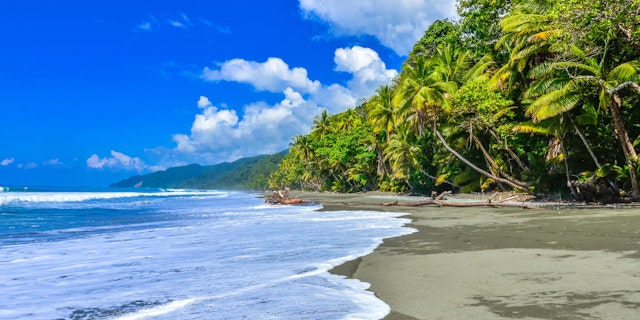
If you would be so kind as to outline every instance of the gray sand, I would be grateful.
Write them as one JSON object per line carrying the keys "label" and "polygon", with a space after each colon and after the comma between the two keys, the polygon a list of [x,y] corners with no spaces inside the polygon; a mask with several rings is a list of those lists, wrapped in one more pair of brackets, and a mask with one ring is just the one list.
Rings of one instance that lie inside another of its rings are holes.
{"label": "gray sand", "polygon": [[323,203],[325,210],[368,210],[406,212],[413,222],[408,226],[417,229],[416,233],[386,240],[371,254],[335,268],[332,272],[371,283],[370,290],[392,307],[387,319],[640,319],[640,208],[616,208],[549,209],[533,210],[504,208],[400,207],[384,207],[379,204],[387,201],[388,194],[353,194],[303,193],[295,192],[295,196]]}

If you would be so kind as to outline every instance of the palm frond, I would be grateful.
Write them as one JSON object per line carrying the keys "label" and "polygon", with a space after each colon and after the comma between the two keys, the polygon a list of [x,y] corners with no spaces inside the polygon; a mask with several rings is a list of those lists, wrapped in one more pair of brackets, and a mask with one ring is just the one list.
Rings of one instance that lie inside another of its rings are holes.
{"label": "palm frond", "polygon": [[518,125],[514,126],[512,130],[517,133],[524,133],[539,134],[547,136],[553,135],[552,134],[548,127],[542,126],[533,123],[527,122],[525,122]]}
{"label": "palm frond", "polygon": [[640,64],[636,61],[630,61],[621,64],[612,69],[609,74],[609,79],[614,79],[620,82],[630,81],[637,80],[639,77]]}
{"label": "palm frond", "polygon": [[527,90],[524,94],[524,98],[536,98],[547,93],[565,88],[571,79],[565,78],[552,78],[550,79],[544,79],[534,82]]}
{"label": "palm frond", "polygon": [[574,108],[580,99],[578,95],[563,89],[559,90],[556,90],[541,96],[528,106],[526,110],[526,114],[532,117],[533,120],[537,122],[549,118],[554,117],[565,112],[569,111]]}
{"label": "palm frond", "polygon": [[544,30],[539,32],[532,35],[528,38],[528,41],[532,43],[543,41],[546,41],[550,39],[554,36],[559,34],[561,30],[557,29],[551,29],[547,30]]}

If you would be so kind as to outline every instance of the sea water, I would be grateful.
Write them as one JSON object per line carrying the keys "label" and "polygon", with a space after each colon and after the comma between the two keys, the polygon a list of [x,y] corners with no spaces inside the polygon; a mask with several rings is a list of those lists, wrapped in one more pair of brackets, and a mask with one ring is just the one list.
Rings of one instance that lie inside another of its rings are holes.
{"label": "sea water", "polygon": [[402,226],[409,221],[391,213],[356,211],[319,212],[320,205],[288,206],[266,206],[257,194],[237,192],[173,190],[123,191],[102,190],[90,191],[4,188],[0,195],[0,319],[380,319],[389,312],[388,306],[367,290],[368,284],[328,273],[332,267],[370,252],[385,238],[413,232]]}

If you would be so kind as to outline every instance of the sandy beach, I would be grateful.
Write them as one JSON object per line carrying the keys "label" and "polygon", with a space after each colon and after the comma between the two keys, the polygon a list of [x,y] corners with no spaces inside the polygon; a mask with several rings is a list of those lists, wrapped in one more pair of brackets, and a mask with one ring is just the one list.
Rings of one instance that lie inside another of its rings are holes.
{"label": "sandy beach", "polygon": [[337,194],[292,192],[292,196],[324,204],[324,210],[364,210],[405,212],[413,222],[407,226],[416,229],[414,234],[387,239],[373,253],[335,268],[333,273],[358,279],[371,284],[370,290],[392,308],[386,320],[433,319],[640,319],[640,208],[606,207],[589,208],[553,207],[535,210],[512,208],[397,207],[387,207],[379,205],[398,197],[383,193]]}

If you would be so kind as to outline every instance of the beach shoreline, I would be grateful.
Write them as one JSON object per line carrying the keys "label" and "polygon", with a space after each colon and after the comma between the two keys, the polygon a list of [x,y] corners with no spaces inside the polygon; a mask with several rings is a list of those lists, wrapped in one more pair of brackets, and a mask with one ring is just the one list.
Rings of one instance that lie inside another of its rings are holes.
{"label": "beach shoreline", "polygon": [[482,207],[464,208],[425,206],[419,207],[381,206],[395,197],[404,201],[406,197],[380,192],[349,194],[292,192],[292,196],[321,204],[326,211],[355,210],[401,212],[412,221],[406,226],[417,231],[411,234],[387,239],[371,253],[336,267],[331,272],[338,275],[358,279],[371,285],[369,290],[390,306],[391,311],[384,320],[447,319],[640,319],[640,272],[637,268],[640,258],[640,208],[633,207],[599,206],[579,208],[551,205],[539,210]]}

